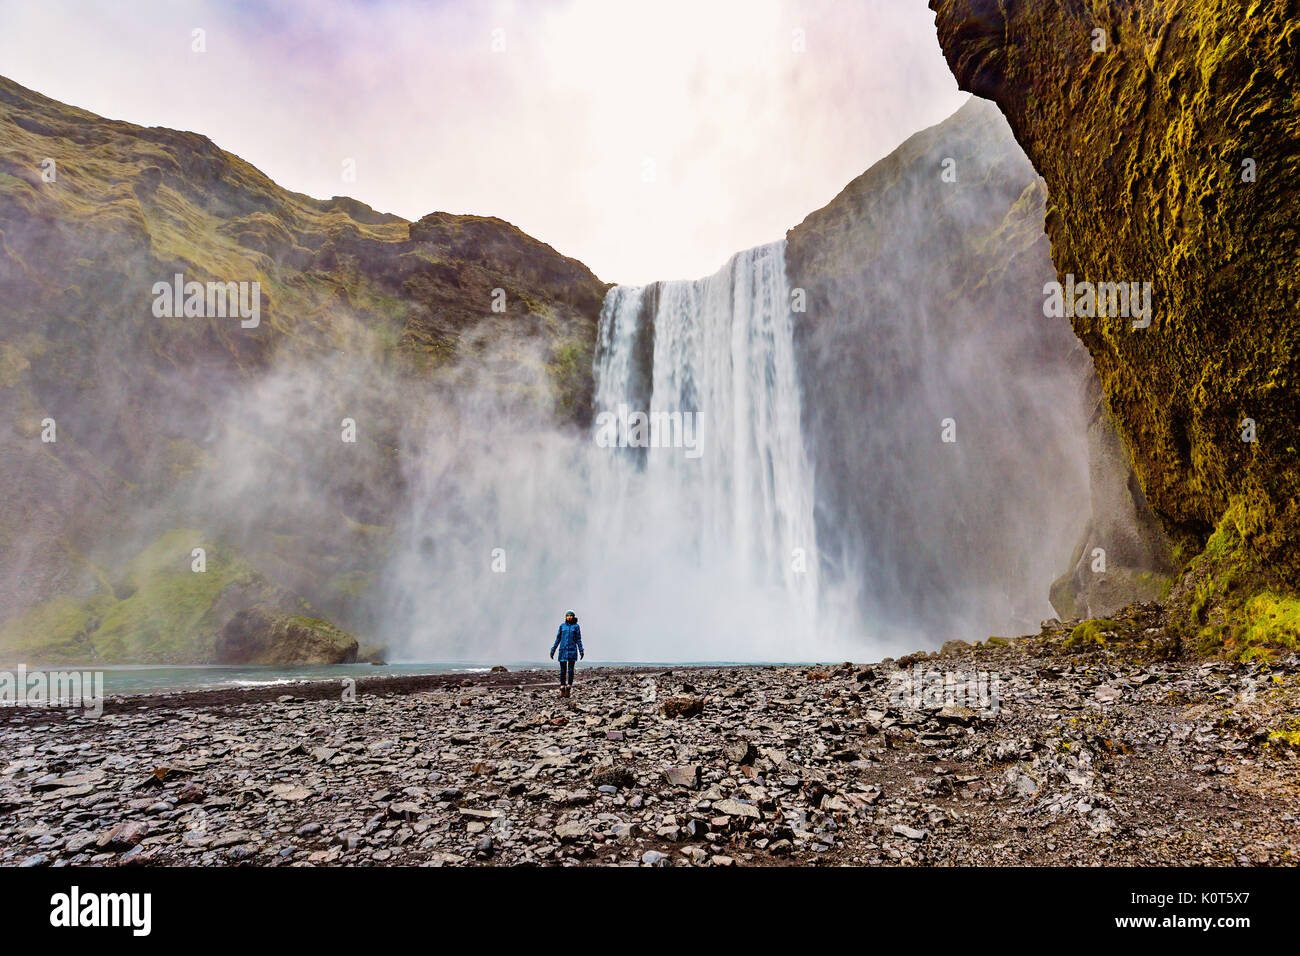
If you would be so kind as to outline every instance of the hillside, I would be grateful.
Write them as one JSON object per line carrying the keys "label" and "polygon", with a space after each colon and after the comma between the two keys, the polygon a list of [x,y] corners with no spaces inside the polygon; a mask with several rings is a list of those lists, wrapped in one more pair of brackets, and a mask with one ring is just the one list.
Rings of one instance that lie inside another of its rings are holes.
{"label": "hillside", "polygon": [[[0,517],[0,659],[16,651],[98,660],[200,660],[225,617],[257,598],[296,612],[313,608],[352,628],[366,629],[368,579],[390,535],[404,477],[395,463],[410,410],[400,396],[455,385],[472,356],[477,382],[562,424],[581,427],[590,413],[592,341],[605,287],[588,269],[497,218],[432,213],[415,224],[342,196],[320,201],[281,188],[252,166],[197,134],[113,121],[64,105],[0,78],[0,378],[0,478],[8,490]],[[233,488],[229,472],[237,459],[259,457],[297,484],[285,497],[311,508],[281,528],[255,529],[215,501],[210,487]],[[179,275],[187,282],[259,283],[258,317],[158,316],[154,287]],[[214,561],[183,619],[198,635],[174,626],[172,586],[187,582],[192,548],[207,545]],[[338,431],[347,415],[360,420],[355,456],[340,459]],[[167,551],[156,577],[118,570],[161,547]],[[314,394],[286,394],[293,367],[313,369]],[[113,622],[132,614],[139,634],[157,632],[170,638],[119,638]],[[288,451],[294,441],[315,443],[310,468]],[[123,606],[146,592],[158,596],[148,610]]]}

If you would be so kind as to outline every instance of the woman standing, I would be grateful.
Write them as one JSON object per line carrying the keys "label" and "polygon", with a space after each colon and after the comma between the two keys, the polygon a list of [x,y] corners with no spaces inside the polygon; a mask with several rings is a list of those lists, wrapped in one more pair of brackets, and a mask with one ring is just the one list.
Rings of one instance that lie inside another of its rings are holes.
{"label": "woman standing", "polygon": [[550,655],[554,659],[558,647],[560,655],[559,659],[561,675],[560,688],[560,696],[567,699],[570,695],[570,690],[574,677],[575,662],[581,657],[585,657],[581,639],[581,631],[574,611],[570,609],[566,611],[564,620],[559,627]]}

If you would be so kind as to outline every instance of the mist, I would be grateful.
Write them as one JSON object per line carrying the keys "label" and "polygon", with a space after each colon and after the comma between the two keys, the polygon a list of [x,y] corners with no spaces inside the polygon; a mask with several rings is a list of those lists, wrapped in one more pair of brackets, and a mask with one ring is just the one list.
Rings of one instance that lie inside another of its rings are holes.
{"label": "mist", "polygon": [[[406,226],[354,204],[340,208],[268,192],[192,197],[213,219],[211,248],[265,279],[260,325],[153,315],[151,287],[181,271],[202,281],[205,270],[159,259],[133,228],[88,239],[20,219],[5,239],[24,260],[79,263],[78,283],[96,290],[69,319],[43,327],[46,287],[17,272],[19,299],[36,303],[14,323],[54,342],[4,399],[24,430],[47,415],[60,421],[60,443],[43,457],[30,455],[31,430],[12,437],[17,486],[42,489],[23,525],[45,548],[8,550],[4,578],[19,582],[7,615],[58,595],[125,600],[147,576],[140,555],[178,572],[201,547],[229,583],[199,621],[210,633],[251,602],[329,619],[393,661],[533,661],[542,659],[565,608],[578,610],[592,659],[615,661],[859,659],[1034,627],[1088,517],[1084,395],[1092,369],[1068,329],[1041,316],[1041,282],[1052,273],[1042,225],[1042,187],[995,109],[973,103],[939,126],[917,135],[776,242],[734,252],[711,276],[611,287],[595,320],[601,282],[580,266],[497,221],[439,216]],[[699,446],[611,447],[594,419],[617,410],[689,418]],[[302,239],[257,258],[228,217],[268,213],[294,221]],[[212,145],[152,130],[188,161],[226,162]],[[592,395],[558,384],[559,353],[591,383]],[[135,208],[160,217],[159,174],[135,194]],[[499,316],[492,305],[499,283],[512,304]],[[951,184],[938,175],[950,156],[961,173]],[[352,280],[369,269],[373,288]]]}

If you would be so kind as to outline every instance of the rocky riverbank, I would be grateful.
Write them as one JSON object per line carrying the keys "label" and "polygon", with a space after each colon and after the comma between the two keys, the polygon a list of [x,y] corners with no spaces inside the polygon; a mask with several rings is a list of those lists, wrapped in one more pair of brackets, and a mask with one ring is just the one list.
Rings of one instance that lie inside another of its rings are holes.
{"label": "rocky riverbank", "polygon": [[660,669],[583,668],[572,700],[560,701],[551,671],[362,680],[348,701],[331,681],[254,692],[220,691],[111,700],[98,721],[67,710],[0,709],[0,864],[502,865],[1115,864],[1295,864],[1300,843],[1300,659],[1248,664],[1185,658],[1154,627],[1138,642],[1107,640],[1104,624],[1098,634],[1052,623],[1035,637],[970,646],[954,641],[941,653],[871,664]]}

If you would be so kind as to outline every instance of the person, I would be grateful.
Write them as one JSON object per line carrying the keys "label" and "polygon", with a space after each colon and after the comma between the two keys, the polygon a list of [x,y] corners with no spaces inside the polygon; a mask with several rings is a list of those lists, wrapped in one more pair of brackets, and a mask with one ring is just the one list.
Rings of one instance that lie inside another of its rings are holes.
{"label": "person", "polygon": [[565,618],[559,628],[549,656],[554,660],[558,647],[561,676],[560,696],[566,698],[570,697],[570,689],[573,682],[575,663],[577,659],[585,656],[581,638],[581,631],[574,611],[570,609],[565,612]]}

